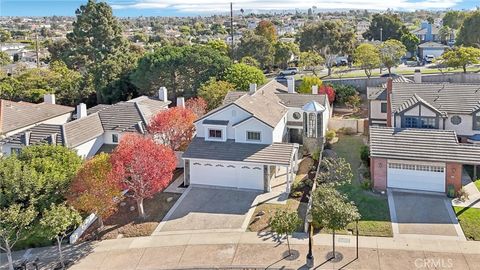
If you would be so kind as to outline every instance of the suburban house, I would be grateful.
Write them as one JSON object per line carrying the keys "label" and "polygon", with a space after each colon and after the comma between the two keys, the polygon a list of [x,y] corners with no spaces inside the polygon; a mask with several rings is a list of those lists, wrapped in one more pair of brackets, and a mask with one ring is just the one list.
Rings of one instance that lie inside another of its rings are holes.
{"label": "suburban house", "polygon": [[[115,147],[124,133],[133,132],[144,133],[147,126],[152,116],[162,110],[167,109],[170,103],[167,99],[167,93],[165,88],[160,88],[158,97],[152,97],[142,96],[125,102],[121,102],[111,105],[98,105],[87,110],[86,105],[82,103],[77,106],[75,120],[67,122],[46,122],[31,126],[19,132],[3,138],[0,142],[4,154],[9,154],[20,151],[22,147],[42,143],[57,144],[66,146],[77,151],[78,155],[84,158],[90,157],[100,152],[111,152]],[[73,108],[70,108],[69,114],[69,119]]]}
{"label": "suburban house", "polygon": [[428,83],[421,83],[421,74],[416,71],[415,82],[394,82],[390,79],[384,87],[368,88],[370,126],[371,172],[375,189],[383,190],[389,187],[441,192],[447,192],[450,184],[457,192],[461,187],[463,165],[480,165],[480,85],[441,83],[434,84]]}
{"label": "suburban house", "polygon": [[441,56],[449,46],[436,42],[425,42],[425,43],[418,45],[418,55],[420,59],[424,59],[427,55],[434,56],[432,57],[437,58]]}
{"label": "suburban house", "polygon": [[423,21],[421,24],[420,28],[417,29],[413,31],[412,30],[412,34],[416,35],[420,40],[421,43],[426,42],[432,42],[430,41],[436,42],[440,41],[439,32],[440,27],[436,25],[432,24],[427,21]]}
{"label": "suburban house", "polygon": [[[55,96],[52,94],[46,94],[44,97],[44,102],[37,104],[26,102],[18,102],[0,99],[0,140],[22,133],[39,125],[61,125],[67,122],[71,119],[74,108],[55,104]],[[14,152],[18,151],[18,149],[5,146],[0,143],[0,154]]]}
{"label": "suburban house", "polygon": [[223,105],[200,118],[195,123],[197,132],[195,137],[183,155],[184,165],[184,185],[208,185],[260,190],[268,193],[272,188],[271,179],[281,167],[286,169],[287,177],[286,189],[289,190],[297,164],[300,144],[308,151],[313,151],[323,146],[323,142],[331,111],[328,99],[325,95],[318,95],[318,87],[312,87],[312,94],[299,94],[294,91],[294,78],[288,78],[288,87],[274,80],[257,89],[256,84],[250,84],[250,92],[231,92],[226,95]]}

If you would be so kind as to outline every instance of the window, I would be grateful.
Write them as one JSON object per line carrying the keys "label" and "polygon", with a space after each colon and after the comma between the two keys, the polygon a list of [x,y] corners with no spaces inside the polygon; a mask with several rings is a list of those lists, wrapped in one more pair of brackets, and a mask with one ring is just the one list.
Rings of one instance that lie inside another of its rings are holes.
{"label": "window", "polygon": [[14,154],[19,155],[21,151],[21,148],[13,147],[11,149],[11,154]]}
{"label": "window", "polygon": [[118,143],[119,141],[119,139],[118,134],[112,134],[112,142],[114,143]]}
{"label": "window", "polygon": [[452,116],[450,120],[453,125],[458,125],[462,122],[462,118],[460,116],[456,115],[454,116]]}
{"label": "window", "polygon": [[480,130],[480,112],[476,112],[478,113],[474,114],[473,119],[473,129],[476,130]]}
{"label": "window", "polygon": [[404,127],[407,128],[423,128],[430,129],[437,128],[437,123],[436,118],[432,117],[405,117],[404,120]]}
{"label": "window", "polygon": [[317,134],[316,133],[316,114],[314,113],[309,113],[308,118],[307,136],[307,137],[314,138],[315,138]]}
{"label": "window", "polygon": [[261,134],[260,132],[248,131],[247,132],[247,140],[250,141],[260,141],[261,139]]}
{"label": "window", "polygon": [[222,138],[222,130],[214,129],[209,129],[209,138],[220,139]]}
{"label": "window", "polygon": [[381,113],[387,113],[387,103],[386,102],[382,102],[381,105]]}
{"label": "window", "polygon": [[301,114],[299,112],[295,112],[293,113],[293,117],[295,120],[299,120],[301,118]]}

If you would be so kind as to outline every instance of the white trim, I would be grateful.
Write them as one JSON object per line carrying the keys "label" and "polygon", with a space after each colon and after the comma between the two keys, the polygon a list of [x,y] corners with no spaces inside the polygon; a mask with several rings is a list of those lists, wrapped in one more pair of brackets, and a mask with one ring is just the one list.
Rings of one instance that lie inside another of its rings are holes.
{"label": "white trim", "polygon": [[[261,131],[247,130],[245,132],[245,140],[249,142],[256,143],[261,143],[262,141],[262,133]],[[249,131],[251,133],[257,133],[259,134],[259,138],[258,140],[250,139],[249,140],[248,135]]]}
{"label": "white trim", "polygon": [[[268,163],[252,161],[236,161],[224,160],[208,159],[190,158],[184,158],[182,157],[183,160],[189,160],[191,161],[196,160],[204,162],[218,162],[236,163],[243,164],[241,163],[254,164],[271,165],[276,166],[283,166],[283,167],[288,166],[290,165],[275,163]],[[290,163],[292,163],[292,160],[290,160]],[[292,156],[293,158],[293,153]]]}

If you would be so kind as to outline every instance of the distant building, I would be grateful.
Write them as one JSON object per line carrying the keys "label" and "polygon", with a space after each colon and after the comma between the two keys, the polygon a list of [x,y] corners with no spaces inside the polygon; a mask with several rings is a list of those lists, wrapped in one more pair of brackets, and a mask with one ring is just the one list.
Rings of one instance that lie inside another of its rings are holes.
{"label": "distant building", "polygon": [[439,31],[440,27],[437,25],[433,25],[426,21],[425,21],[421,23],[421,27],[420,28],[413,31],[411,32],[419,38],[421,43],[426,42],[440,42]]}

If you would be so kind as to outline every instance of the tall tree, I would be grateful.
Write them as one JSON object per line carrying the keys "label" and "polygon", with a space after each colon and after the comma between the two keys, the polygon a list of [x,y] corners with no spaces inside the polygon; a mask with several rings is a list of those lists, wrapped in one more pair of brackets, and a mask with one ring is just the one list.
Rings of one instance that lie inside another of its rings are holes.
{"label": "tall tree", "polygon": [[174,152],[167,146],[157,144],[150,138],[135,134],[127,134],[122,137],[119,144],[112,154],[111,158],[112,166],[112,179],[123,188],[129,189],[131,197],[135,199],[137,203],[138,214],[142,218],[146,217],[143,204],[144,199],[153,197],[157,193],[163,190],[170,184],[176,164],[176,160]]}
{"label": "tall tree", "polygon": [[363,35],[364,38],[370,40],[380,40],[385,41],[391,39],[395,39],[399,40],[401,37],[407,30],[400,18],[397,14],[388,14],[390,13],[382,14],[378,13],[374,14],[370,25],[367,31]]}
{"label": "tall tree", "polygon": [[463,23],[463,22],[467,15],[467,12],[463,11],[451,10],[446,12],[442,20],[443,21],[443,25],[453,29],[459,29]]}
{"label": "tall tree", "polygon": [[168,147],[173,151],[185,151],[194,136],[195,130],[194,122],[196,119],[196,115],[189,109],[178,107],[174,107],[167,110],[162,111],[155,115],[151,120],[148,127],[148,130],[153,136],[156,141]]}
{"label": "tall tree", "polygon": [[378,47],[372,44],[368,43],[363,43],[356,48],[354,54],[354,61],[355,65],[363,69],[367,77],[370,78],[372,74],[372,70],[380,66],[380,55]]}
{"label": "tall tree", "polygon": [[260,64],[261,69],[271,65],[273,60],[274,49],[272,43],[268,39],[263,36],[257,35],[250,31],[246,31],[240,40],[240,44],[238,48],[238,54],[239,58],[242,58],[248,56],[255,58]]}
{"label": "tall tree", "polygon": [[215,78],[211,78],[210,80],[205,83],[199,88],[198,92],[198,96],[206,100],[208,106],[208,110],[212,110],[218,107],[222,104],[223,100],[228,92],[235,90],[235,85],[231,83],[224,81],[216,80]]}
{"label": "tall tree", "polygon": [[178,96],[192,97],[197,95],[197,90],[201,84],[207,81],[212,77],[219,78],[222,76],[224,70],[231,65],[231,60],[220,52],[207,46],[193,45],[195,46],[183,46],[181,47],[167,46],[162,47],[140,58],[138,66],[131,76],[132,83],[139,89],[139,94],[152,95],[163,85],[170,90],[170,98],[175,98]]}
{"label": "tall tree", "polygon": [[451,39],[452,32],[453,30],[448,26],[445,25],[441,27],[438,32],[438,35],[442,44],[447,44]]}
{"label": "tall tree", "polygon": [[11,39],[11,35],[10,31],[9,31],[6,29],[0,29],[0,42],[6,42],[10,40]]}
{"label": "tall tree", "polygon": [[301,52],[299,56],[299,67],[303,68],[305,70],[311,70],[315,76],[316,75],[316,69],[325,62],[321,55],[313,51],[307,51],[305,52]]}
{"label": "tall tree", "polygon": [[211,41],[210,39],[206,45],[218,51],[224,55],[228,56],[229,54],[229,48],[225,41],[218,39],[212,39]]}
{"label": "tall tree", "polygon": [[225,74],[223,79],[231,84],[235,85],[236,89],[242,91],[248,91],[250,83],[255,83],[259,86],[265,83],[266,78],[262,71],[255,67],[240,63],[233,64],[233,65],[226,69]]}
{"label": "tall tree", "polygon": [[443,53],[439,60],[443,64],[448,67],[456,68],[461,67],[464,73],[468,72],[467,71],[467,66],[472,64],[476,64],[480,63],[480,49],[475,48],[471,47],[457,47],[447,51]]}
{"label": "tall tree", "polygon": [[8,262],[8,266],[9,270],[14,270],[12,255],[12,250],[17,242],[25,237],[24,233],[28,231],[34,220],[37,214],[33,206],[31,206],[24,208],[19,204],[12,204],[5,208],[0,208],[0,249],[6,253]]}
{"label": "tall tree", "polygon": [[301,51],[314,51],[319,54],[325,59],[325,63],[328,69],[328,75],[331,75],[331,71],[336,59],[336,55],[342,54],[343,55],[349,54],[353,51],[355,43],[355,35],[353,30],[347,27],[342,23],[338,21],[327,21],[306,26],[300,35],[300,47]]}
{"label": "tall tree", "polygon": [[203,116],[207,111],[207,103],[205,99],[201,97],[194,97],[196,98],[191,98],[186,101],[185,103],[185,107],[190,110],[195,114],[196,118],[197,119]]}
{"label": "tall tree", "polygon": [[391,69],[392,67],[396,67],[400,62],[401,58],[405,55],[406,51],[406,49],[404,45],[399,41],[397,40],[391,39],[384,42],[380,45],[380,58],[382,63],[388,70],[389,74],[391,74]]}
{"label": "tall tree", "polygon": [[287,67],[289,62],[292,58],[294,56],[299,54],[299,49],[298,45],[292,42],[276,42],[274,46],[275,52],[274,56],[275,64],[276,64],[282,68],[286,68]]}
{"label": "tall tree", "polygon": [[302,79],[302,81],[299,88],[299,93],[303,93],[308,94],[312,93],[312,86],[317,85],[319,88],[322,84],[322,80],[319,77],[315,76],[304,76]]}
{"label": "tall tree", "polygon": [[1,51],[0,54],[0,66],[3,66],[11,63],[12,61],[12,60],[9,55],[5,52]]}
{"label": "tall tree", "polygon": [[345,159],[341,158],[326,158],[321,161],[319,173],[316,180],[317,180],[318,184],[331,184],[337,186],[347,184],[351,182],[353,176],[351,167],[349,163]]}
{"label": "tall tree", "polygon": [[293,233],[298,227],[301,223],[301,221],[296,211],[290,212],[283,210],[277,210],[274,215],[271,219],[269,224],[273,232],[277,233],[279,235],[285,235],[286,237],[288,248],[289,256],[291,256],[291,250],[288,235]]}
{"label": "tall tree", "polygon": [[112,167],[110,161],[110,155],[103,153],[98,155],[97,155],[83,164],[70,186],[67,197],[69,204],[78,210],[88,214],[93,213],[96,215],[101,229],[104,225],[103,221],[117,211],[117,201],[113,199],[121,197],[121,191],[117,185],[109,180]]}
{"label": "tall tree", "polygon": [[[96,0],[88,0],[87,4],[81,6],[76,11],[76,20],[73,24],[73,31],[67,34],[68,44],[68,52],[64,54],[69,58],[66,62],[81,70],[85,69],[92,74],[95,88],[97,92],[97,102],[103,102],[103,93],[112,80],[116,80],[122,72],[119,67],[124,67],[123,60],[128,54],[128,45],[127,41],[123,36],[123,31],[120,22],[113,16],[112,9],[106,2],[96,2]],[[118,58],[120,64],[111,64],[112,61],[116,61]],[[106,65],[117,67],[105,70]]]}
{"label": "tall tree", "polygon": [[312,215],[314,222],[323,228],[329,229],[333,231],[333,258],[336,258],[335,247],[335,232],[346,228],[350,223],[360,219],[360,215],[356,206],[351,202],[349,202],[345,196],[341,194],[334,188],[328,185],[320,185],[315,191],[313,195],[312,211]]}
{"label": "tall tree", "polygon": [[277,39],[277,35],[275,26],[271,21],[267,20],[263,20],[258,23],[258,24],[255,30],[255,34],[265,37],[269,42],[273,44]]}
{"label": "tall tree", "polygon": [[57,244],[60,265],[64,270],[66,266],[63,256],[62,245],[63,239],[79,225],[82,221],[80,214],[74,209],[63,204],[56,205],[52,204],[49,209],[44,212],[40,221],[41,226],[43,227],[44,233],[46,235],[51,239],[55,239]]}
{"label": "tall tree", "polygon": [[411,53],[413,55],[415,55],[419,42],[420,44],[420,39],[415,35],[409,32],[403,33],[400,40],[405,47],[407,51]]}
{"label": "tall tree", "polygon": [[480,48],[480,27],[478,27],[480,24],[480,10],[476,10],[478,11],[473,12],[466,17],[461,27],[456,41],[457,45],[470,46]]}

